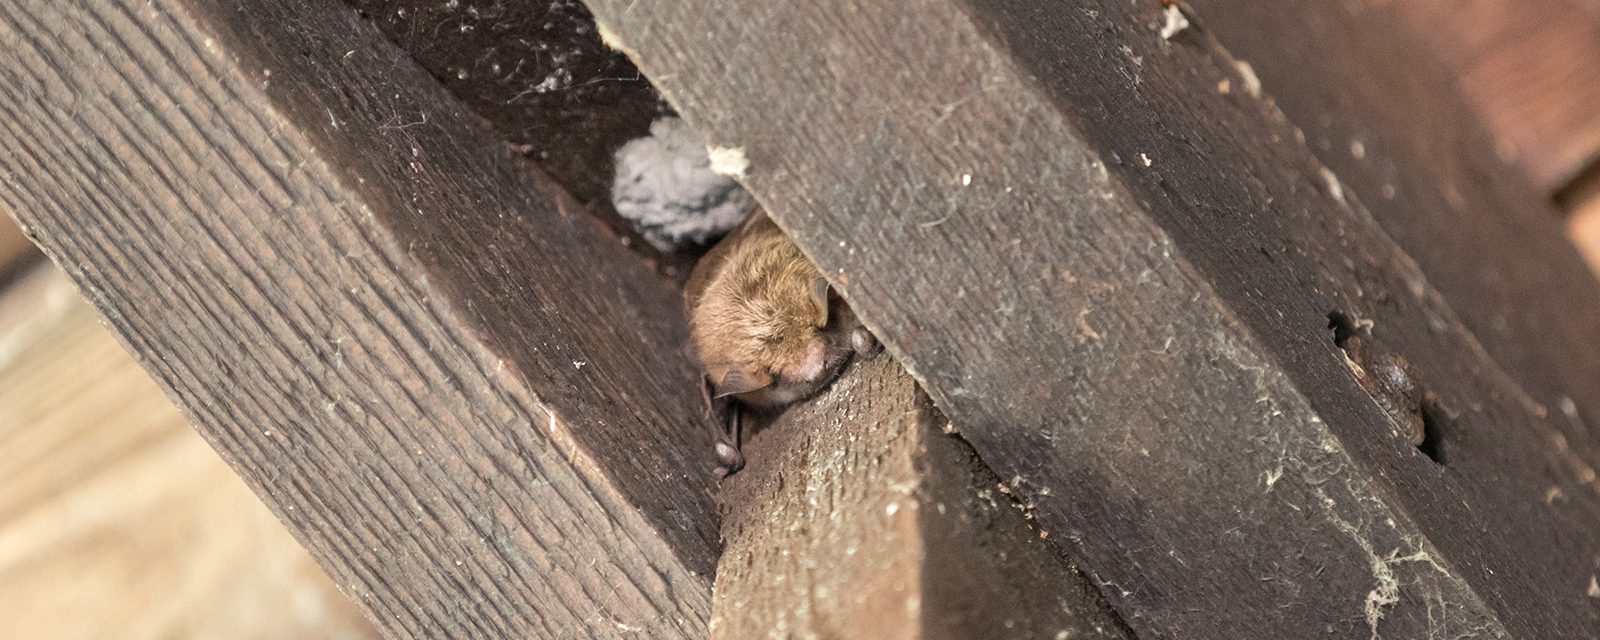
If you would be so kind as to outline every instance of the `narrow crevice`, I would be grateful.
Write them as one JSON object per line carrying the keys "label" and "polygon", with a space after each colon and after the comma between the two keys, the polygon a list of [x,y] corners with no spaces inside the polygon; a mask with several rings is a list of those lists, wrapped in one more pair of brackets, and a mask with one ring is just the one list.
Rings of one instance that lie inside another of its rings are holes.
{"label": "narrow crevice", "polygon": [[493,9],[480,9],[475,4],[426,0],[346,0],[358,16],[373,25],[481,120],[501,141],[571,195],[586,213],[636,254],[668,278],[680,284],[703,247],[669,253],[654,248],[630,222],[617,213],[610,197],[614,153],[626,143],[647,134],[653,120],[673,112],[654,87],[623,54],[603,45],[593,16],[579,0],[547,0],[495,5]]}
{"label": "narrow crevice", "polygon": [[1444,452],[1447,415],[1440,407],[1437,396],[1426,387],[1417,371],[1404,356],[1389,350],[1375,340],[1372,334],[1373,322],[1339,310],[1328,312],[1328,328],[1333,332],[1332,341],[1344,354],[1348,368],[1358,384],[1385,413],[1392,423],[1396,433],[1437,464],[1445,464]]}
{"label": "narrow crevice", "polygon": [[1443,433],[1445,431],[1444,424],[1448,419],[1435,401],[1430,400],[1423,403],[1422,410],[1424,434],[1422,442],[1417,445],[1418,450],[1434,462],[1444,466],[1446,461]]}

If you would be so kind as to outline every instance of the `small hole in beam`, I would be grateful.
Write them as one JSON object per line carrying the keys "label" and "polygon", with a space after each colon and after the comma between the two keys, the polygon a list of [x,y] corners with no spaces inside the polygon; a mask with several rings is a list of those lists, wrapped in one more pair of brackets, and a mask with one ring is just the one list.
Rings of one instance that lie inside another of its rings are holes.
{"label": "small hole in beam", "polygon": [[1349,315],[1341,311],[1336,310],[1330,312],[1327,316],[1329,321],[1328,328],[1334,332],[1334,345],[1342,349],[1346,349],[1350,337],[1364,333],[1364,328]]}
{"label": "small hole in beam", "polygon": [[1333,341],[1344,353],[1347,363],[1359,386],[1365,390],[1400,430],[1399,434],[1435,463],[1444,465],[1443,432],[1449,416],[1439,405],[1437,397],[1426,388],[1414,368],[1404,357],[1385,349],[1375,342],[1371,333],[1372,324],[1336,309],[1328,314],[1328,328],[1333,331]]}
{"label": "small hole in beam", "polygon": [[1423,402],[1422,411],[1424,435],[1423,440],[1417,447],[1419,451],[1425,455],[1435,463],[1441,465],[1446,465],[1446,460],[1442,434],[1447,419],[1435,401],[1427,400]]}

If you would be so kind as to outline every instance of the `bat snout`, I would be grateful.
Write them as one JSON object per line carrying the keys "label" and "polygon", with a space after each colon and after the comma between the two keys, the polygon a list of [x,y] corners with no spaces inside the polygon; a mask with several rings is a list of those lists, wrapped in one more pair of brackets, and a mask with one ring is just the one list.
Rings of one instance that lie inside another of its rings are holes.
{"label": "bat snout", "polygon": [[826,346],[821,339],[815,339],[809,344],[805,353],[800,361],[790,366],[785,373],[786,377],[796,380],[807,382],[818,382],[827,372],[827,351]]}

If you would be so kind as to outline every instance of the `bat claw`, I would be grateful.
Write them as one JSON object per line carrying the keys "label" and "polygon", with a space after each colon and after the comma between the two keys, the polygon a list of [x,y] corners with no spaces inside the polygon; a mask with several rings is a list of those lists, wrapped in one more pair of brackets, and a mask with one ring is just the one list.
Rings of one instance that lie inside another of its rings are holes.
{"label": "bat claw", "polygon": [[714,449],[718,466],[715,472],[719,479],[727,477],[740,470],[745,465],[745,459],[741,452],[730,442],[722,441],[715,444]]}
{"label": "bat claw", "polygon": [[883,350],[882,344],[865,327],[857,327],[852,330],[850,335],[851,345],[855,352],[865,359],[875,356]]}

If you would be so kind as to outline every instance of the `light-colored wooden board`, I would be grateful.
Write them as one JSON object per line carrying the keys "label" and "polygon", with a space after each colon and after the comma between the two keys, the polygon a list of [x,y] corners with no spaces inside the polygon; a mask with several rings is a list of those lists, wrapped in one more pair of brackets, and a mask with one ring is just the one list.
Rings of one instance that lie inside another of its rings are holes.
{"label": "light-colored wooden board", "polygon": [[376,638],[375,630],[198,434],[192,430],[149,377],[102,326],[59,270],[39,266],[0,295],[0,604],[0,637],[16,640],[94,638]]}
{"label": "light-colored wooden board", "polygon": [[1581,192],[1575,192],[1571,211],[1567,223],[1568,233],[1596,274],[1600,274],[1600,180],[1585,186]]}

